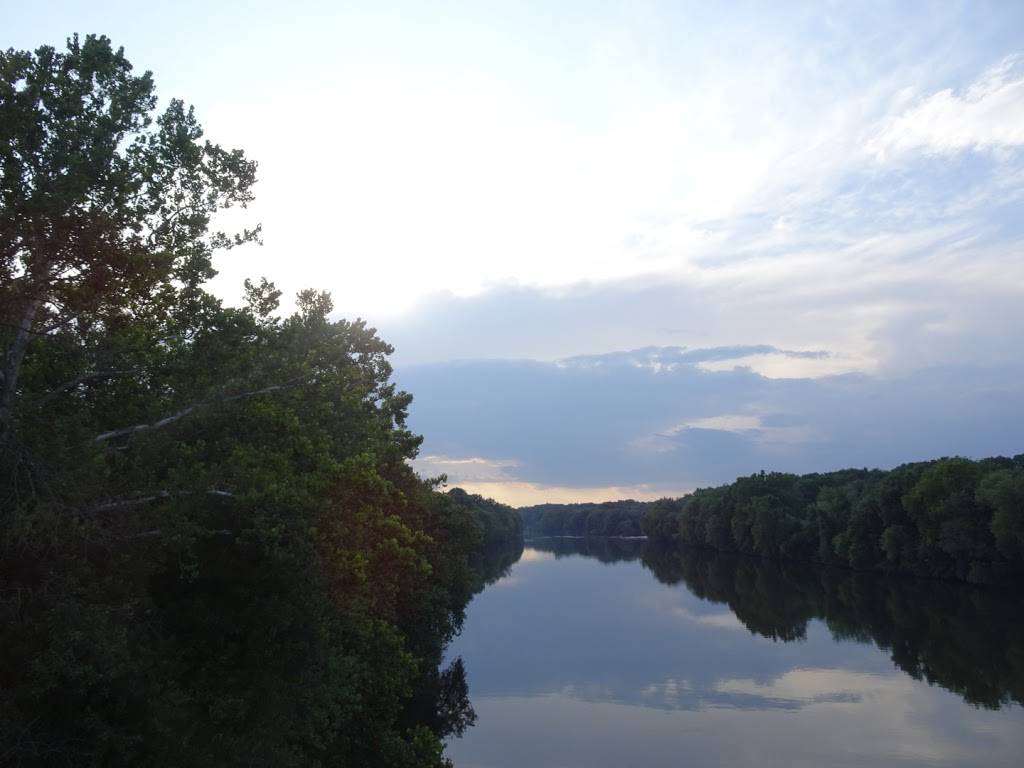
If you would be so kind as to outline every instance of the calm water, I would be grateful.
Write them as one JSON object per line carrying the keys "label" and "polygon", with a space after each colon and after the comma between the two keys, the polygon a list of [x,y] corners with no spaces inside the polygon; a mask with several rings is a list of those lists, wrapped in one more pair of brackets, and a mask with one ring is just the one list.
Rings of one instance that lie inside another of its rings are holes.
{"label": "calm water", "polygon": [[457,768],[607,766],[1024,766],[1024,615],[1020,598],[978,590],[828,571],[824,573],[698,553],[681,556],[645,550],[643,541],[550,539],[529,541],[521,559],[470,603],[465,628],[448,655],[464,657],[477,723],[447,751]]}

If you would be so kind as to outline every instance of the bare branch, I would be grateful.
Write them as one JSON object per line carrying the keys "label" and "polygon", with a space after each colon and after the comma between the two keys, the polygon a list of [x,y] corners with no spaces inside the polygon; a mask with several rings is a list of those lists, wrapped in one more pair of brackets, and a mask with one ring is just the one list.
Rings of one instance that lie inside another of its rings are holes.
{"label": "bare branch", "polygon": [[[80,514],[90,516],[113,510],[130,508],[144,505],[161,500],[171,498],[191,496],[193,492],[185,490],[179,491],[160,490],[126,498],[116,499],[89,509]],[[204,495],[228,498],[234,498],[234,493],[221,489],[211,489],[206,491]]]}
{"label": "bare branch", "polygon": [[144,424],[112,430],[98,435],[94,438],[94,442],[101,442],[120,437],[133,435],[139,432],[160,428],[166,426],[175,422],[195,411],[200,405],[193,405],[152,424]]}
{"label": "bare branch", "polygon": [[112,510],[142,506],[161,499],[171,498],[174,494],[168,491],[159,491],[148,495],[142,495],[126,499],[121,499],[102,504],[88,510],[83,514],[92,515]]}
{"label": "bare branch", "polygon": [[[160,529],[150,529],[152,530],[142,531],[130,537],[131,538],[150,538],[162,536],[164,532]],[[212,536],[232,536],[236,535],[236,531],[225,529],[204,530],[203,533]]]}
{"label": "bare branch", "polygon": [[182,419],[203,407],[216,403],[234,402],[239,400],[294,388],[310,380],[312,376],[304,376],[279,385],[273,385],[261,389],[229,396],[212,399],[191,405],[152,424],[142,424],[116,429],[97,435],[92,441],[98,443],[125,436],[132,436],[141,432],[155,430],[172,424]]}

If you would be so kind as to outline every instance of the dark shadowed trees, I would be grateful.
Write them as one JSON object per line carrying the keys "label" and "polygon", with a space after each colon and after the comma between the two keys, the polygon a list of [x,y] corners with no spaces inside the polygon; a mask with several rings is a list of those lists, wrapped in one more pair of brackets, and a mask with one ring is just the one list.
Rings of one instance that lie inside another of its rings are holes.
{"label": "dark shadowed trees", "polygon": [[438,671],[444,646],[458,630],[466,603],[483,578],[473,566],[485,543],[516,532],[517,519],[439,493],[409,468],[421,440],[405,427],[410,397],[391,382],[390,346],[362,321],[332,320],[329,294],[303,290],[291,316],[278,316],[279,292],[270,281],[246,282],[244,307],[228,308],[204,290],[214,250],[256,239],[256,230],[230,236],[210,230],[216,212],[249,201],[256,167],[240,153],[205,142],[193,112],[175,100],[157,117],[152,77],[138,74],[105,37],[69,40],[67,50],[0,53],[0,611],[0,762],[26,766],[152,765],[157,766],[442,766],[442,738],[471,723],[462,667]]}
{"label": "dark shadowed trees", "polygon": [[956,458],[904,465],[889,471],[848,470],[800,476],[777,473],[759,473],[718,488],[699,489],[689,496],[644,505],[643,529],[652,539],[782,560],[811,561],[863,570],[877,570],[985,584],[1017,584],[1024,568],[1024,455],[1013,458],[995,458],[978,461]]}

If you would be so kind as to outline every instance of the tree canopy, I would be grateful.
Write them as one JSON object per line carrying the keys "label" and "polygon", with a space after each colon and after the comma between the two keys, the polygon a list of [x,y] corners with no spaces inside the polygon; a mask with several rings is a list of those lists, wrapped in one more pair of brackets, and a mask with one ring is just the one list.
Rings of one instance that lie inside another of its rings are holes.
{"label": "tree canopy", "polygon": [[641,536],[641,520],[646,508],[645,504],[631,500],[597,503],[555,504],[542,504],[519,508],[519,513],[523,518],[526,534],[532,536]]}
{"label": "tree canopy", "polygon": [[108,38],[89,35],[84,41],[72,37],[63,53],[44,45],[34,53],[11,50],[0,53],[0,286],[3,357],[0,367],[0,429],[5,437],[21,414],[20,372],[29,347],[43,339],[78,344],[75,377],[105,377],[115,362],[103,341],[111,334],[180,329],[207,299],[198,287],[213,275],[212,250],[256,239],[259,227],[233,235],[208,231],[211,217],[220,210],[250,202],[257,166],[238,150],[226,150],[205,140],[192,110],[176,99],[154,117],[157,101],[151,73],[135,75],[122,50],[114,50]]}
{"label": "tree canopy", "polygon": [[4,762],[26,765],[442,766],[442,740],[472,723],[461,662],[440,670],[443,648],[460,626],[466,602],[487,577],[484,543],[518,535],[513,513],[442,493],[409,468],[421,440],[405,427],[410,397],[391,382],[390,347],[364,321],[333,320],[330,295],[314,290],[300,292],[293,315],[279,316],[280,291],[268,280],[246,281],[244,306],[227,307],[205,290],[215,250],[256,240],[258,227],[232,235],[211,230],[217,212],[250,201],[257,166],[242,153],[206,142],[193,111],[174,99],[157,115],[153,78],[138,74],[106,37],[71,38],[66,49],[0,53],[0,316],[2,411],[0,416],[0,642],[0,739]]}
{"label": "tree canopy", "polygon": [[849,470],[800,476],[782,473],[759,473],[722,487],[702,489],[680,499],[665,499],[649,505],[643,521],[644,533],[658,540],[785,560],[805,561],[984,584],[1017,584],[1024,568],[1024,526],[1024,457],[1000,457],[974,461],[961,457],[902,465],[892,470]]}

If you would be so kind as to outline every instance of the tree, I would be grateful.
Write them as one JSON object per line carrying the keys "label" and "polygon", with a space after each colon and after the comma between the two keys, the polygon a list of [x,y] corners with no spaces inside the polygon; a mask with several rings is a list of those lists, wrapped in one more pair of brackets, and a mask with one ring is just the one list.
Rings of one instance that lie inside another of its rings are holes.
{"label": "tree", "polygon": [[732,485],[698,490],[688,497],[646,505],[642,523],[645,534],[664,543],[705,545],[715,549],[796,561],[810,560],[862,570],[884,570],[984,584],[1012,584],[1019,579],[1024,558],[1024,456],[991,458],[978,461],[954,458],[904,465],[889,471],[847,470],[799,477],[779,473],[761,474],[738,478]]}
{"label": "tree", "polygon": [[1003,469],[993,472],[984,478],[977,491],[978,500],[988,505],[994,510],[990,526],[999,551],[1009,559],[1024,560],[1024,471],[1020,470]]}
{"label": "tree", "polygon": [[[0,340],[0,441],[7,443],[18,416],[22,370],[33,343],[57,332],[85,347],[129,317],[136,322],[148,316],[172,322],[180,314],[196,310],[204,297],[198,286],[213,275],[212,251],[258,239],[259,227],[232,236],[208,230],[215,212],[249,202],[257,165],[238,150],[226,150],[205,140],[192,109],[175,99],[154,119],[157,102],[151,73],[135,75],[121,48],[115,51],[106,37],[90,35],[82,43],[77,35],[68,40],[66,53],[44,46],[33,52],[9,50],[0,53]],[[111,375],[103,360],[83,349],[71,378],[53,388],[71,388]]]}
{"label": "tree", "polygon": [[49,48],[0,54],[0,406],[0,648],[0,755],[17,765],[443,766],[442,737],[471,722],[461,667],[438,673],[444,646],[458,630],[466,603],[482,577],[472,568],[483,543],[521,532],[513,510],[459,505],[416,476],[409,464],[421,441],[404,424],[411,397],[391,383],[390,346],[362,321],[332,320],[329,294],[303,290],[291,317],[277,317],[280,292],[269,281],[245,282],[245,307],[227,308],[204,290],[214,250],[256,239],[256,230],[232,237],[209,230],[217,210],[248,203],[256,166],[241,154],[206,143],[191,111],[175,101],[157,118],[151,76],[139,75],[106,38],[89,37],[59,54]]}

